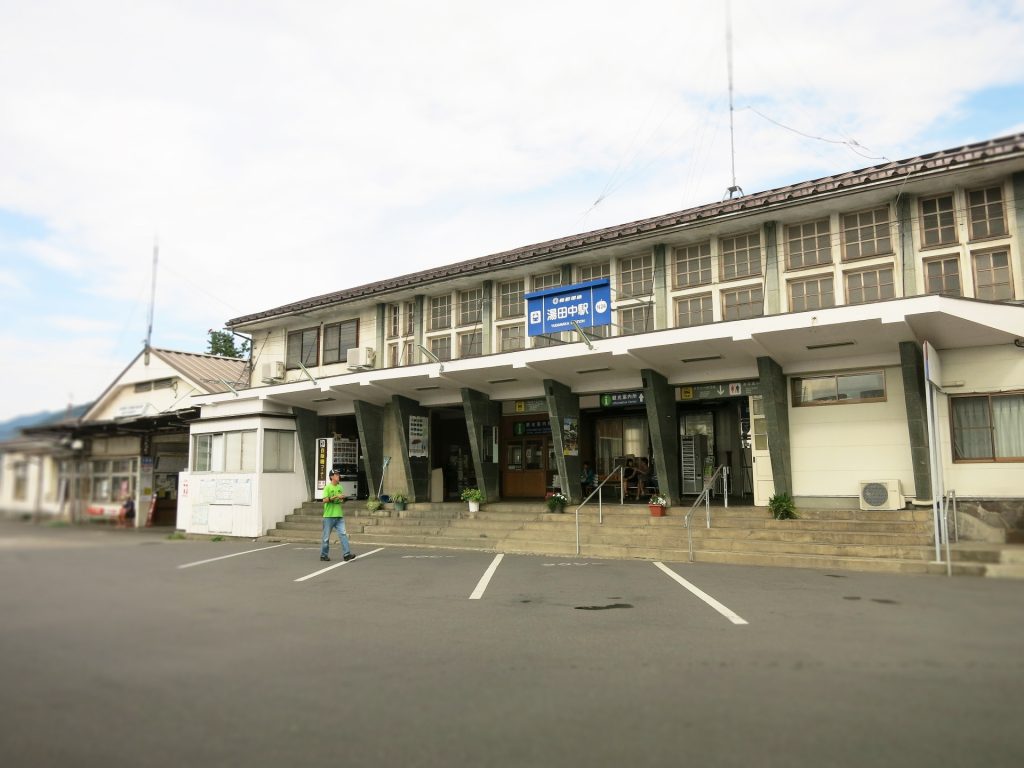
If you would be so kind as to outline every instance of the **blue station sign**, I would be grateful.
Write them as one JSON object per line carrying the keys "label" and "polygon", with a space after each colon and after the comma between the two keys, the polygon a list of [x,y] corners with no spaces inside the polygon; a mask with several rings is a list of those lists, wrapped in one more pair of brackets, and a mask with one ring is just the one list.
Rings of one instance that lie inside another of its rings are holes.
{"label": "blue station sign", "polygon": [[602,279],[569,286],[562,286],[526,294],[528,325],[528,336],[534,336],[574,330],[574,321],[584,328],[611,324],[610,280]]}

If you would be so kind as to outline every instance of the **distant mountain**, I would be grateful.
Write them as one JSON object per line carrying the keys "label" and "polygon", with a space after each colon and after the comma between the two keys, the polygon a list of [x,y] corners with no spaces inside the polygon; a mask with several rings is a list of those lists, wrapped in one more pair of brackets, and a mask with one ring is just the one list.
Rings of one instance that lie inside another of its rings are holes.
{"label": "distant mountain", "polygon": [[50,422],[64,419],[70,417],[76,418],[84,414],[91,404],[91,403],[56,411],[42,412],[16,417],[0,423],[0,441],[13,439],[20,436],[20,430],[28,427],[41,426]]}

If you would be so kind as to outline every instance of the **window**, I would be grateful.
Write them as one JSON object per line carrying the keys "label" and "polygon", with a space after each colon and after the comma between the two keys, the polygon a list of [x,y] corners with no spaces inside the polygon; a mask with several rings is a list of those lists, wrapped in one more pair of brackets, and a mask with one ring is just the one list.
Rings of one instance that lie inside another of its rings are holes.
{"label": "window", "polygon": [[524,281],[520,279],[503,283],[499,285],[499,314],[500,318],[505,318],[520,317],[524,315]]}
{"label": "window", "polygon": [[323,358],[324,364],[328,364],[347,361],[347,350],[358,347],[358,319],[354,319],[324,326],[324,345]]}
{"label": "window", "polygon": [[255,472],[257,468],[256,453],[257,435],[255,430],[225,433],[225,457],[224,472]]}
{"label": "window", "polygon": [[288,333],[287,340],[287,350],[286,369],[299,369],[300,363],[307,368],[316,366],[318,359],[319,328],[311,328]]}
{"label": "window", "polygon": [[294,439],[295,433],[291,431],[275,430],[265,430],[264,435],[263,464],[263,472],[292,472],[294,468]]}
{"label": "window", "polygon": [[451,327],[451,296],[449,295],[430,297],[429,310],[429,331],[446,329]]}
{"label": "window", "polygon": [[789,291],[790,311],[794,312],[815,309],[835,307],[833,285],[833,279],[831,275],[824,276],[789,282]]}
{"label": "window", "polygon": [[742,235],[720,239],[720,259],[722,280],[728,280],[761,274],[760,247],[760,232]]}
{"label": "window", "polygon": [[399,336],[400,322],[400,314],[401,316],[400,306],[396,304],[390,304],[387,309],[387,321],[386,325],[388,338],[393,338]]}
{"label": "window", "polygon": [[403,335],[408,336],[413,334],[414,330],[414,302],[404,302],[404,316]]}
{"label": "window", "polygon": [[999,393],[990,395],[960,396],[951,397],[953,456],[954,461],[1024,461],[1024,393]]}
{"label": "window", "polygon": [[458,305],[459,325],[469,325],[481,323],[482,318],[483,288],[472,289],[458,292]]}
{"label": "window", "polygon": [[893,267],[883,267],[881,268],[846,274],[846,295],[848,304],[857,304],[891,298],[894,296]]}
{"label": "window", "polygon": [[479,330],[458,334],[459,352],[459,357],[462,358],[476,357],[482,355],[482,331]]}
{"label": "window", "polygon": [[500,352],[506,352],[520,350],[524,349],[525,333],[525,327],[521,324],[499,327]]}
{"label": "window", "polygon": [[257,471],[256,460],[256,430],[241,431],[195,435],[193,441],[193,470],[199,472],[253,472]]}
{"label": "window", "polygon": [[619,298],[625,298],[650,295],[653,291],[653,275],[652,256],[646,255],[620,259],[617,291]]}
{"label": "window", "polygon": [[762,286],[758,285],[722,293],[722,312],[724,320],[735,320],[763,316],[763,293]]}
{"label": "window", "polygon": [[709,284],[712,280],[711,265],[711,252],[710,241],[699,244],[681,247],[674,250],[673,267],[673,286],[677,289]]}
{"label": "window", "polygon": [[793,406],[827,405],[858,402],[876,402],[886,400],[884,371],[870,371],[854,373],[795,378],[791,380]]}
{"label": "window", "polygon": [[13,477],[14,481],[13,494],[14,500],[23,501],[27,500],[28,494],[29,467],[28,462],[18,461],[13,464]]}
{"label": "window", "polygon": [[561,282],[561,275],[560,271],[556,271],[548,273],[534,276],[532,279],[532,290],[537,291],[560,286]]}
{"label": "window", "polygon": [[1007,232],[1002,193],[1000,186],[986,189],[971,191],[967,193],[970,234],[972,240],[1001,236],[1005,236]]}
{"label": "window", "polygon": [[391,367],[413,364],[412,349],[412,342],[405,342],[401,343],[393,343],[388,346],[388,366]]}
{"label": "window", "polygon": [[953,198],[952,194],[937,197],[922,199],[920,203],[921,213],[921,233],[922,247],[929,247],[954,243],[958,241],[956,229],[956,221]]}
{"label": "window", "polygon": [[842,217],[843,224],[844,258],[850,260],[892,253],[888,207],[882,207],[875,210],[846,215]]}
{"label": "window", "polygon": [[785,232],[787,259],[787,269],[794,269],[831,263],[831,239],[829,219],[822,219],[817,221],[794,225],[786,225]]}
{"label": "window", "polygon": [[430,349],[437,359],[444,361],[451,360],[451,340],[450,336],[430,338]]}
{"label": "window", "polygon": [[117,503],[129,496],[134,496],[137,467],[137,459],[96,460],[90,462],[91,478],[91,490],[90,497],[92,501],[103,503]]}
{"label": "window", "polygon": [[929,294],[937,294],[953,296],[958,296],[962,295],[960,279],[959,257],[954,256],[926,261],[924,265],[925,275],[925,292]]}
{"label": "window", "polygon": [[713,317],[712,297],[709,293],[698,296],[687,297],[676,300],[675,304],[676,318],[676,326],[681,327],[687,327],[712,323]]}
{"label": "window", "polygon": [[628,308],[620,309],[618,313],[619,315],[620,335],[630,335],[644,332],[649,330],[653,330],[653,306],[643,305]]}
{"label": "window", "polygon": [[608,262],[601,262],[593,264],[579,266],[577,270],[578,280],[580,282],[602,279],[606,279],[610,277],[610,266]]}
{"label": "window", "polygon": [[543,348],[555,346],[559,346],[565,342],[563,333],[554,333],[550,334],[533,336],[533,348]]}
{"label": "window", "polygon": [[973,254],[973,261],[975,284],[975,298],[990,300],[1008,300],[1013,298],[1013,292],[1008,250],[1000,250]]}
{"label": "window", "polygon": [[175,382],[175,378],[168,378],[158,380],[141,382],[135,383],[133,389],[135,393],[148,392],[148,391],[172,388]]}

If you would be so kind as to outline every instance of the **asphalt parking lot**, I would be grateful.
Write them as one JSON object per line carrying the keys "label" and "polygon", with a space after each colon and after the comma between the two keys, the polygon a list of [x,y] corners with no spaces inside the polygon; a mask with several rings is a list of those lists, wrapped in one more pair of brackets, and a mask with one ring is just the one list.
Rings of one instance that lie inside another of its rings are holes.
{"label": "asphalt parking lot", "polygon": [[365,766],[610,766],[615,765],[1018,766],[1024,763],[1019,721],[1024,701],[1024,583],[995,580],[507,555],[438,549],[356,548],[356,561],[320,563],[317,548],[236,541],[168,540],[166,532],[90,530],[0,523],[0,753],[11,766],[350,765]]}

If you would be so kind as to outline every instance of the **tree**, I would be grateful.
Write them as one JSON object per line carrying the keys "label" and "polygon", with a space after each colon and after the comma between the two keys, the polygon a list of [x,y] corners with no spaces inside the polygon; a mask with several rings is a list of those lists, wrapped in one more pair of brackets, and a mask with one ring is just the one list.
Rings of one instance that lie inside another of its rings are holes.
{"label": "tree", "polygon": [[208,345],[208,353],[215,355],[238,358],[244,357],[248,355],[249,347],[249,340],[243,340],[239,346],[236,346],[235,336],[229,330],[216,330],[210,329],[208,332],[209,336]]}

